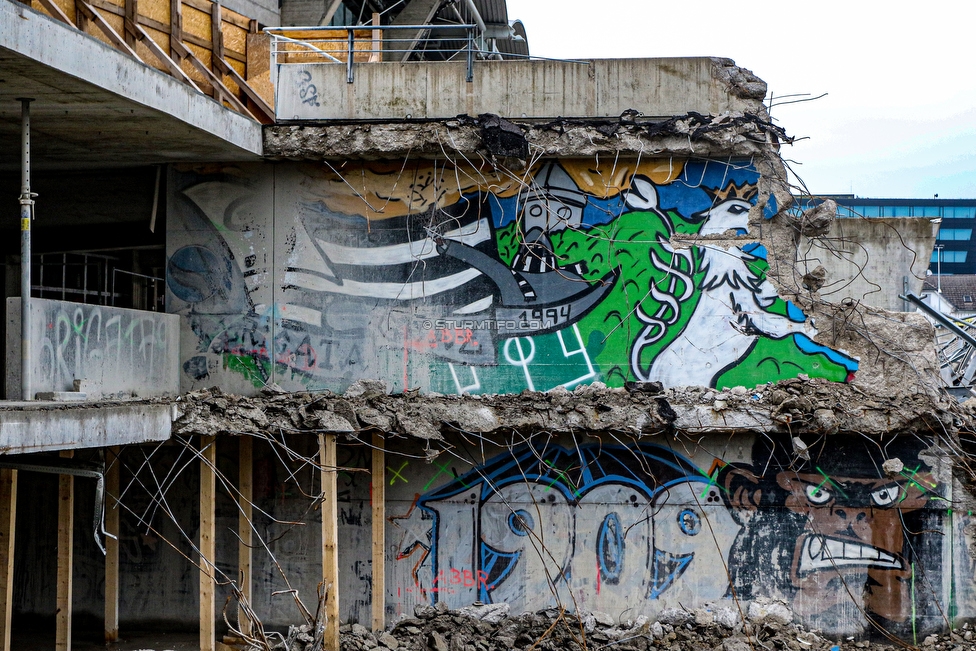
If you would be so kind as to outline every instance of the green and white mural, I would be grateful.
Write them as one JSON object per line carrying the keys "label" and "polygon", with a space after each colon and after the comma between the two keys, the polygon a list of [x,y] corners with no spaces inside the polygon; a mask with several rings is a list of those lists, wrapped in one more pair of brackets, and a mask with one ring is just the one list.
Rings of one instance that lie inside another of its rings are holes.
{"label": "green and white mural", "polygon": [[[284,387],[341,390],[359,378],[384,379],[396,390],[418,389],[446,393],[507,393],[599,382],[618,387],[629,381],[661,381],[666,385],[747,386],[804,375],[848,382],[858,368],[855,358],[815,342],[817,328],[795,305],[781,299],[768,279],[765,247],[748,239],[750,210],[757,203],[759,174],[748,162],[554,159],[540,162],[520,175],[494,168],[433,161],[331,164],[283,164],[175,171],[171,179],[168,286],[171,309],[186,316],[184,385],[212,384],[214,374],[231,374],[256,388],[273,381]],[[734,234],[742,245],[724,249],[696,236]],[[772,218],[776,203],[770,195],[763,210]]]}

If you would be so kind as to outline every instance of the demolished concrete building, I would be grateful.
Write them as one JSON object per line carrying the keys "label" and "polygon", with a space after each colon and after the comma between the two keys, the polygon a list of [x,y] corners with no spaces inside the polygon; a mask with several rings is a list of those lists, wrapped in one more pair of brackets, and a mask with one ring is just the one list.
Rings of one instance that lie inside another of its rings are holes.
{"label": "demolished concrete building", "polygon": [[[973,616],[976,606],[968,449],[972,414],[943,392],[929,323],[919,315],[821,297],[822,275],[800,250],[828,232],[829,220],[791,214],[792,196],[780,150],[791,138],[765,111],[765,83],[728,59],[700,58],[560,62],[496,57],[498,44],[467,61],[383,60],[381,25],[336,30],[342,47],[301,49],[330,30],[273,31],[270,39],[244,18],[227,21],[211,7],[209,56],[178,42],[175,9],[166,52],[141,25],[166,27],[165,20],[130,15],[120,39],[150,66],[94,41],[97,10],[121,20],[130,4],[86,3],[59,22],[23,4],[0,0],[0,50],[17,88],[1,89],[4,169],[14,172],[20,97],[40,94],[34,77],[87,98],[69,107],[52,92],[37,102],[38,178],[37,222],[50,201],[49,257],[143,251],[112,274],[165,277],[165,315],[140,291],[102,288],[34,287],[31,387],[76,402],[6,403],[0,407],[4,451],[0,501],[6,649],[21,622],[57,620],[58,648],[71,648],[72,617],[103,623],[106,639],[152,625],[200,630],[200,649],[214,649],[227,637],[269,649],[292,624],[306,624],[315,643],[336,649],[340,626],[353,623],[378,631],[426,609],[505,606],[511,614],[556,609],[626,621],[653,621],[673,609],[727,608],[743,620],[751,604],[773,600],[823,636],[890,635],[912,643]],[[20,398],[20,299],[8,298],[6,396]],[[79,135],[98,110],[136,116],[111,125],[111,138]],[[230,31],[271,60],[219,53]],[[96,54],[123,72],[97,79],[76,53]],[[94,234],[81,237],[60,214],[78,217]],[[84,191],[67,197],[57,189],[74,176]],[[491,30],[467,15],[482,48]],[[53,39],[72,45],[71,58],[44,45]],[[8,251],[8,279],[20,270]]]}

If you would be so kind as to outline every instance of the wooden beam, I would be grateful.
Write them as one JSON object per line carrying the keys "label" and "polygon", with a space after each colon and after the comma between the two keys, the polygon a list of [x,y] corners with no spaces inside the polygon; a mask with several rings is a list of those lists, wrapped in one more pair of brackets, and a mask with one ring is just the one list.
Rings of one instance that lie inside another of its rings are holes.
{"label": "wooden beam", "polygon": [[0,601],[0,651],[11,651],[11,626],[14,566],[16,508],[17,496],[17,469],[0,469]]}
{"label": "wooden beam", "polygon": [[216,62],[223,59],[223,38],[221,26],[221,6],[219,1],[212,3],[210,12],[211,16],[211,50],[212,54],[211,59],[212,71],[219,74],[219,69]]}
{"label": "wooden beam", "polygon": [[[57,580],[56,590],[57,596],[56,627],[56,651],[70,651],[71,647],[73,544],[74,478],[70,475],[59,475],[58,543]],[[61,457],[73,457],[72,451],[61,451]]]}
{"label": "wooden beam", "polygon": [[326,595],[325,604],[325,630],[323,642],[324,651],[339,651],[338,554],[337,550],[338,528],[337,493],[337,471],[336,434],[321,434],[319,438],[320,448],[321,481],[323,498],[321,506],[322,526],[322,571],[323,583]]}
{"label": "wooden beam", "polygon": [[166,53],[139,24],[135,25],[136,33],[152,54],[158,58],[169,70],[172,76],[183,81],[199,92],[202,92],[192,79],[183,70],[178,63],[169,57]]}
{"label": "wooden beam", "polygon": [[329,4],[319,24],[320,26],[327,25],[330,23],[334,15],[342,3],[342,0],[328,0]]}
{"label": "wooden beam", "polygon": [[51,0],[39,0],[43,8],[47,10],[52,16],[70,26],[75,27],[74,23],[70,19],[58,5]]}
{"label": "wooden beam", "polygon": [[75,20],[77,28],[81,31],[87,33],[88,21],[83,12],[79,9],[77,0],[75,2]]}
{"label": "wooden beam", "polygon": [[374,433],[372,437],[373,448],[372,452],[371,485],[372,518],[372,627],[375,632],[385,629],[385,487],[385,462],[384,439],[378,434]]}
{"label": "wooden beam", "polygon": [[181,57],[189,60],[194,67],[213,85],[217,96],[227,100],[235,110],[256,120],[256,119],[238,98],[223,83],[194,53],[181,43],[177,43],[177,48]]}
{"label": "wooden beam", "polygon": [[374,28],[372,31],[372,41],[371,50],[369,58],[369,62],[378,62],[382,61],[382,30],[378,29],[381,23],[381,14],[377,12],[373,12],[371,21]]}
{"label": "wooden beam", "polygon": [[199,626],[201,651],[215,651],[216,638],[215,621],[215,511],[216,483],[215,467],[216,459],[216,440],[214,436],[200,436],[201,453],[200,468],[200,504],[199,565],[200,569],[199,580]]}
{"label": "wooden beam", "polygon": [[136,46],[137,38],[136,26],[138,21],[138,0],[124,0],[124,8],[125,12],[124,23],[124,38],[126,43],[134,50]]}
{"label": "wooden beam", "polygon": [[[253,556],[252,533],[253,467],[253,438],[247,435],[240,437],[239,462],[239,482],[240,502],[238,530],[239,540],[238,561],[239,565],[240,587],[242,597],[250,603],[252,595],[252,566]],[[250,634],[252,622],[247,620],[240,608],[238,614],[239,627],[243,633]]]}
{"label": "wooden beam", "polygon": [[175,44],[182,44],[183,35],[182,32],[182,0],[170,0],[170,55],[178,59],[182,58],[178,52]]}
{"label": "wooden beam", "polygon": [[[125,52],[137,60],[141,61],[137,54],[119,34],[114,30],[110,24],[106,22],[99,12],[89,4],[83,0],[78,0],[77,6],[86,18],[94,23],[110,41],[115,47]],[[51,0],[40,0],[43,2],[48,2]]]}
{"label": "wooden beam", "polygon": [[273,123],[275,119],[274,111],[260,95],[255,91],[251,87],[246,81],[232,66],[222,59],[214,58],[214,61],[223,74],[230,76],[246,95],[268,119],[266,123]]}
{"label": "wooden beam", "polygon": [[106,555],[105,560],[105,604],[104,625],[105,641],[110,644],[118,640],[119,616],[119,519],[120,515],[117,500],[120,488],[120,472],[119,447],[113,447],[108,451],[106,460],[109,464],[106,472],[105,489],[105,530],[107,534],[105,538]]}

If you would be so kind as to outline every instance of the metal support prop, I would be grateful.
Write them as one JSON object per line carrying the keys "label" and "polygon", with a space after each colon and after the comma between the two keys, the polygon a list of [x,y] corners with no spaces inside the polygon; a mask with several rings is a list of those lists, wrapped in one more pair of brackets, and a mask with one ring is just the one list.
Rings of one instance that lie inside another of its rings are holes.
{"label": "metal support prop", "polygon": [[33,98],[18,98],[22,105],[22,177],[20,198],[21,234],[21,376],[23,400],[28,401],[32,399],[31,383],[30,338],[31,251],[30,230],[34,202],[30,187],[30,104]]}
{"label": "metal support prop", "polygon": [[924,302],[917,296],[911,293],[898,297],[908,301],[915,305],[918,309],[927,314],[970,345],[976,348],[976,338],[958,326],[952,318],[933,308]]}
{"label": "metal support prop", "polygon": [[466,75],[466,82],[470,83],[473,82],[473,67],[474,45],[474,37],[473,28],[468,27],[466,31],[467,33],[466,62],[467,66]]}
{"label": "metal support prop", "polygon": [[354,81],[353,62],[354,46],[354,33],[353,29],[348,29],[347,68],[347,83],[353,83]]}

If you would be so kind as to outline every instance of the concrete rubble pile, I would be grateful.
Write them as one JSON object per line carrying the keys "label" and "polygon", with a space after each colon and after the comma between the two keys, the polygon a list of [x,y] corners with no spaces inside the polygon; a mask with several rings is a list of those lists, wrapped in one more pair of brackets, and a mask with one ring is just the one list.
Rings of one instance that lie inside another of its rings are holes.
{"label": "concrete rubble pile", "polygon": [[[538,649],[542,651],[579,651],[612,648],[616,651],[744,651],[758,649],[787,649],[791,651],[843,651],[857,649],[884,651],[907,647],[904,643],[856,641],[852,638],[831,638],[794,622],[792,610],[782,602],[760,598],[738,611],[734,604],[718,606],[711,604],[690,611],[679,608],[667,608],[654,620],[641,616],[635,620],[617,621],[606,613],[587,613],[580,617],[554,608],[512,616],[506,604],[489,605],[477,604],[453,611],[440,604],[436,607],[425,605],[417,606],[413,617],[404,617],[390,630],[373,633],[360,624],[342,625],[341,630],[341,651],[498,651]],[[918,639],[914,646],[933,651],[963,651],[976,648],[974,631],[967,624],[943,635],[927,635]],[[273,647],[273,651],[319,651],[322,647],[314,640],[309,626],[292,627],[285,641]]]}

